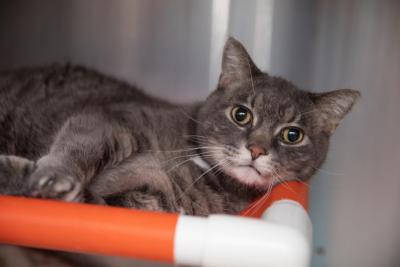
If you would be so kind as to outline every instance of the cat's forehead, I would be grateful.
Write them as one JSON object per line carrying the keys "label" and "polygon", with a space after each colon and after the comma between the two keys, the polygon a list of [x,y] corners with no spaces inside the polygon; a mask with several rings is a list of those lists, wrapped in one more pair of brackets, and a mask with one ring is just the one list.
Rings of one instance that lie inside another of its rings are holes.
{"label": "cat's forehead", "polygon": [[273,94],[267,94],[262,91],[256,91],[256,93],[252,95],[249,95],[249,100],[251,104],[251,108],[257,112],[260,115],[270,120],[285,122],[291,122],[297,120],[298,115],[301,111],[299,106],[297,102],[289,95]]}
{"label": "cat's forehead", "polygon": [[253,109],[261,116],[270,118],[268,120],[277,120],[286,122],[290,122],[298,119],[299,114],[303,111],[304,104],[303,101],[306,96],[302,96],[301,91],[286,84],[256,83],[249,86],[243,86],[237,89],[233,95],[231,95],[233,101],[244,104]]}

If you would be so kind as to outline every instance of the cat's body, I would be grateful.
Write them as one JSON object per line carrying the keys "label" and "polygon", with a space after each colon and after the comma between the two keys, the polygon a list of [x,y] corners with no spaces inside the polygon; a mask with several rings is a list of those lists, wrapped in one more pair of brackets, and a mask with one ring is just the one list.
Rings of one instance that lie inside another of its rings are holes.
{"label": "cat's body", "polygon": [[[78,155],[97,162],[71,175],[82,175],[82,180],[91,180],[84,185],[84,196],[72,196],[73,200],[79,200],[102,203],[102,199],[109,204],[137,208],[170,211],[201,215],[219,212],[233,213],[239,211],[249,201],[254,198],[255,190],[236,190],[234,186],[221,183],[212,172],[206,173],[195,183],[194,178],[201,176],[205,170],[190,159],[195,157],[194,143],[197,127],[201,127],[196,120],[199,103],[191,105],[177,105],[146,95],[134,87],[81,67],[54,65],[48,67],[25,69],[0,74],[0,99],[1,103],[0,116],[0,154],[15,155],[29,159],[35,162],[48,153],[56,139],[65,134],[69,138],[81,138],[82,146],[91,142],[99,142],[93,146],[99,150],[85,149],[86,155]],[[22,184],[9,189],[12,194],[27,193],[28,187],[21,192],[21,186],[29,186],[26,179]],[[65,173],[72,168],[80,169],[64,161]],[[66,140],[68,146],[72,146],[73,140]],[[80,129],[89,140],[79,134]],[[222,192],[232,191],[232,195]]]}
{"label": "cat's body", "polygon": [[300,90],[286,80],[263,73],[256,67],[241,44],[231,37],[225,46],[222,70],[218,87],[205,101],[188,105],[177,105],[146,95],[136,88],[81,67],[53,66],[0,73],[0,176],[0,186],[3,193],[60,199],[68,201],[82,201],[144,209],[183,212],[187,214],[202,215],[213,213],[237,213],[258,196],[265,193],[275,183],[284,180],[298,179],[303,181],[309,179],[324,161],[328,148],[329,138],[340,121],[351,108],[360,93],[347,89],[321,94],[315,94]]}

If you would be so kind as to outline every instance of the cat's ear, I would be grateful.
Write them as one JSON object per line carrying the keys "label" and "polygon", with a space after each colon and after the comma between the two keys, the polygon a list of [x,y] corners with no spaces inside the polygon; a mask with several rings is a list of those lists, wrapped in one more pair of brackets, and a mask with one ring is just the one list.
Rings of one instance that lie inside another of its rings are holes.
{"label": "cat's ear", "polygon": [[223,57],[222,62],[222,71],[220,75],[218,87],[223,88],[229,87],[229,85],[236,82],[249,80],[253,77],[261,72],[254,63],[249,55],[246,50],[241,43],[234,38],[230,37],[227,41],[224,47]]}
{"label": "cat's ear", "polygon": [[340,122],[351,109],[361,95],[359,91],[354,90],[350,89],[342,89],[324,93],[310,93],[311,98],[315,104],[316,110],[315,114],[319,117],[319,121],[322,126],[327,133],[332,134]]}

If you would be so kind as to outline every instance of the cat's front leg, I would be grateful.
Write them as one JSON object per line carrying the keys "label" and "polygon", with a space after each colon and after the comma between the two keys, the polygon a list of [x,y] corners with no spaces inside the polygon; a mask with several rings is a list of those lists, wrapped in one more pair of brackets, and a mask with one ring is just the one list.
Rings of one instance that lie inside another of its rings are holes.
{"label": "cat's front leg", "polygon": [[23,195],[25,191],[27,186],[26,181],[29,176],[35,169],[35,163],[32,161],[18,156],[10,155],[0,155],[0,194],[15,195]]}
{"label": "cat's front leg", "polygon": [[83,201],[86,187],[94,176],[103,170],[105,166],[116,165],[121,161],[130,156],[135,150],[131,134],[125,129],[119,125],[114,124],[100,114],[93,114],[91,115],[81,115],[70,118],[58,132],[48,154],[39,159],[36,165],[36,169],[29,179],[29,195],[37,197],[59,199],[67,201]]}

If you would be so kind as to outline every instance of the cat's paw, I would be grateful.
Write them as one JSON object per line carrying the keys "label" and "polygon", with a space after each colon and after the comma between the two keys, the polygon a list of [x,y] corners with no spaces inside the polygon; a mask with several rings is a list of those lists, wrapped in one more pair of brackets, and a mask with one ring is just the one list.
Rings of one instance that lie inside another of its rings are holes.
{"label": "cat's paw", "polygon": [[45,198],[58,199],[71,202],[80,202],[82,199],[82,186],[79,180],[72,176],[58,172],[54,171],[49,171],[45,172],[34,173],[30,178],[30,182],[29,195],[35,197]]}

